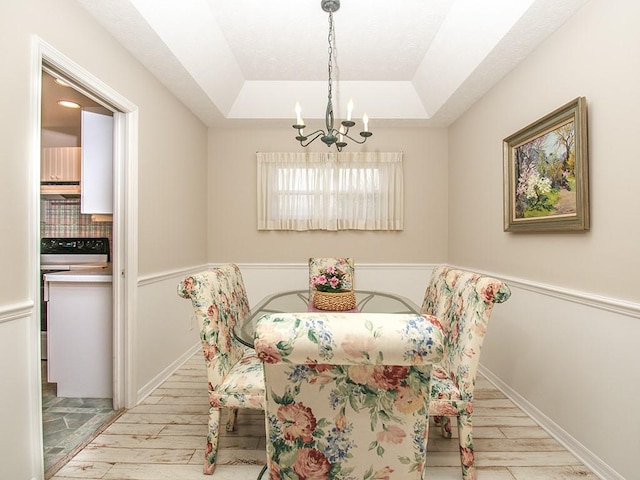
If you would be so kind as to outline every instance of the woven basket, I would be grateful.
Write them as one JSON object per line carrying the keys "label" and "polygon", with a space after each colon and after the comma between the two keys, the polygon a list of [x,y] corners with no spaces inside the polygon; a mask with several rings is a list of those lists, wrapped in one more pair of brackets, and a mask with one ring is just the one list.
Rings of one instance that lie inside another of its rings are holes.
{"label": "woven basket", "polygon": [[356,299],[354,291],[338,292],[329,292],[315,291],[313,297],[313,304],[317,309],[329,311],[342,311],[351,310],[356,307]]}

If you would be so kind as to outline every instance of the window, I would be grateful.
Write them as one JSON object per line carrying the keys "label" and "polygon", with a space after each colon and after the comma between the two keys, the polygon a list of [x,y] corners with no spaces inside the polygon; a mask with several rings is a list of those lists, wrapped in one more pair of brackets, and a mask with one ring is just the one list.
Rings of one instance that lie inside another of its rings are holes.
{"label": "window", "polygon": [[258,191],[258,230],[403,230],[403,186],[402,153],[324,153],[310,152],[306,153],[257,153]]}

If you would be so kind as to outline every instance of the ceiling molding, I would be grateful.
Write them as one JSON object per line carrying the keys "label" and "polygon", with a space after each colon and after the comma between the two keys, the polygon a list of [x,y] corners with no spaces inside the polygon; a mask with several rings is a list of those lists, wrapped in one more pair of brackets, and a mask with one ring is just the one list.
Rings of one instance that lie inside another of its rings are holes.
{"label": "ceiling molding", "polygon": [[[336,117],[340,118],[349,99],[355,102],[354,116],[369,115],[372,125],[392,125],[396,122],[447,127],[589,0],[432,0],[403,0],[390,9],[388,0],[344,0],[335,15],[336,57],[333,74]],[[303,117],[309,119],[324,118],[327,94],[327,16],[316,2],[281,0],[276,4],[259,0],[111,0],[107,2],[76,0],[176,96],[208,126],[221,126],[231,123],[294,119],[293,106],[298,100],[303,107]]]}

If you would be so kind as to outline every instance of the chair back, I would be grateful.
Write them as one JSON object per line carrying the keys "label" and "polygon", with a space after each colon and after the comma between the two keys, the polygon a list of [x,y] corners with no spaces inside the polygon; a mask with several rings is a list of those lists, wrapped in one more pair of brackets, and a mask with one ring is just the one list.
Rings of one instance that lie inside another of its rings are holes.
{"label": "chair back", "polygon": [[214,269],[186,277],[178,286],[178,296],[191,300],[200,329],[200,336],[208,375],[209,389],[221,383],[233,365],[239,361],[243,355],[244,347],[233,337],[233,327],[239,322],[243,322],[245,317],[249,314],[249,305],[241,273],[236,264],[227,264]]}
{"label": "chair back", "polygon": [[312,280],[315,276],[317,276],[328,267],[334,267],[339,269],[344,272],[344,279],[343,281],[345,290],[354,290],[355,271],[354,260],[348,257],[311,257],[308,262],[309,266],[309,301],[311,301],[315,290]]}
{"label": "chair back", "polygon": [[511,295],[509,287],[503,282],[497,279],[475,273],[441,266],[434,269],[424,297],[421,314],[436,316],[442,323],[442,328],[445,333],[444,342],[445,352],[444,359],[436,366],[445,372],[449,378],[453,379],[460,392],[461,400],[471,401],[482,347],[488,324],[494,304],[505,302]]}
{"label": "chair back", "polygon": [[388,478],[392,471],[394,478],[420,479],[424,470],[428,433],[429,389],[431,364],[442,357],[442,331],[433,325],[431,317],[414,314],[333,313],[316,313],[268,314],[259,319],[256,330],[255,348],[264,365],[266,391],[267,463],[271,478]]}

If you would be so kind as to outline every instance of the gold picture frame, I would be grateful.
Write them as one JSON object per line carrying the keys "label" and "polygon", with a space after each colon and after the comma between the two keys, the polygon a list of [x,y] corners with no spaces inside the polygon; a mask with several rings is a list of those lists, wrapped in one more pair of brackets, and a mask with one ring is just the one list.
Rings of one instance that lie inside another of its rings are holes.
{"label": "gold picture frame", "polygon": [[590,222],[589,215],[587,108],[585,97],[579,97],[508,137],[503,140],[504,180],[504,231],[513,232],[588,231]]}

